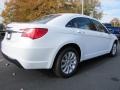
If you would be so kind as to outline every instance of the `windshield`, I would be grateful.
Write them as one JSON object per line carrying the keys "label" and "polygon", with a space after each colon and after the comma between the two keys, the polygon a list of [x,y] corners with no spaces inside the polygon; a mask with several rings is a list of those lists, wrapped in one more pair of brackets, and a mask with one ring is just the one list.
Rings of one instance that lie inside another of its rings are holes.
{"label": "windshield", "polygon": [[36,20],[32,21],[32,23],[36,23],[45,24],[57,17],[61,15],[57,15],[51,14],[53,15],[48,15]]}

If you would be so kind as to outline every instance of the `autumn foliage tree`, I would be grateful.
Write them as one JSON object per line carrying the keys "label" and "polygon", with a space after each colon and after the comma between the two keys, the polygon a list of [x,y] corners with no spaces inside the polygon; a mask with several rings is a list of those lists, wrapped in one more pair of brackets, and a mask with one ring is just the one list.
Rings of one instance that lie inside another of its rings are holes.
{"label": "autumn foliage tree", "polygon": [[30,1],[26,0],[10,0],[10,1],[6,3],[6,5],[5,9],[2,13],[2,17],[4,18],[4,22],[15,22],[13,21],[19,22],[23,21],[23,22],[32,20],[37,18],[41,18],[40,17],[45,15],[54,13],[63,12],[63,8],[62,7],[64,6],[61,6],[65,4],[64,3],[62,0],[28,0]]}
{"label": "autumn foliage tree", "polygon": [[110,23],[115,27],[120,27],[120,22],[119,18],[113,18]]}
{"label": "autumn foliage tree", "polygon": [[[9,2],[7,2],[6,1],[5,8],[2,13],[2,17],[3,17],[5,23],[14,22],[24,22],[36,19],[41,17],[45,15],[57,13],[65,13],[63,12],[70,13],[81,13],[81,5],[79,1],[81,0],[70,0],[72,1],[65,0],[67,1],[63,0],[9,0]],[[88,15],[89,15],[91,10],[97,6],[95,6],[85,5],[85,14]],[[76,2],[73,1],[78,1]]]}
{"label": "autumn foliage tree", "polygon": [[[102,18],[102,11],[100,10],[101,6],[100,0],[84,0],[85,4],[84,8],[86,9],[84,9],[85,15],[90,15],[95,18],[100,19]],[[89,2],[89,3],[88,4],[88,2]]]}

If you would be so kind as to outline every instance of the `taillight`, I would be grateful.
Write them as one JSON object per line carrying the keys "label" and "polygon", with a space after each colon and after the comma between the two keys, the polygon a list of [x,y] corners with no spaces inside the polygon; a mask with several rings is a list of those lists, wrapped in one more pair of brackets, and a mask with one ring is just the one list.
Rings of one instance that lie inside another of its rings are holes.
{"label": "taillight", "polygon": [[22,32],[22,37],[27,37],[32,39],[36,39],[40,38],[45,35],[48,31],[48,29],[42,28],[28,28],[26,29],[22,29],[23,33]]}

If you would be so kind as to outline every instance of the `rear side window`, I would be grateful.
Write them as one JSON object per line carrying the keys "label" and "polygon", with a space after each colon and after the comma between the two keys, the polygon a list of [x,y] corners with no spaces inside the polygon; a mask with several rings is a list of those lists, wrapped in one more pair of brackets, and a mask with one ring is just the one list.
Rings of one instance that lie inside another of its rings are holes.
{"label": "rear side window", "polygon": [[40,19],[38,19],[34,21],[32,21],[32,23],[36,23],[45,24],[57,17],[61,15],[48,15],[46,16],[45,16]]}
{"label": "rear side window", "polygon": [[92,24],[88,18],[78,17],[73,19],[69,22],[68,23],[66,26],[66,27],[77,28],[83,29],[96,30],[96,28],[93,23]]}

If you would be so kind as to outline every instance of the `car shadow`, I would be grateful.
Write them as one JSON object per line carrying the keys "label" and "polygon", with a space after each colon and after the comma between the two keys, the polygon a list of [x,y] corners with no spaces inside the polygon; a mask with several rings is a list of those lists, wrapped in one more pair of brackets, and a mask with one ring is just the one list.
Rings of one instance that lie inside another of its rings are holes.
{"label": "car shadow", "polygon": [[[87,71],[91,69],[95,68],[111,60],[111,57],[108,55],[105,55],[101,56],[91,59],[81,62],[78,67],[78,73],[83,73],[81,72]],[[113,57],[112,56],[112,58],[113,58]]]}
{"label": "car shadow", "polygon": [[[75,76],[79,74],[84,73],[90,70],[95,69],[95,68],[100,66],[110,61],[111,60],[113,59],[110,59],[115,57],[111,57],[108,55],[104,55],[99,57],[98,57],[84,61],[80,63],[79,64],[77,74]],[[43,75],[47,77],[56,78],[56,77],[53,72],[52,70],[35,70],[38,71],[43,74]],[[116,55],[116,57],[117,57],[117,56]]]}

